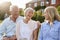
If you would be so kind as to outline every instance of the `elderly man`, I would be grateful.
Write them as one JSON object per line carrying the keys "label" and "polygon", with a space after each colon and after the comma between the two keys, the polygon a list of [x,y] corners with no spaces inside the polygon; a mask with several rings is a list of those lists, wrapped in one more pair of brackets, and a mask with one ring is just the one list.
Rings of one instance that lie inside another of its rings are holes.
{"label": "elderly man", "polygon": [[[17,22],[22,19],[24,18],[20,16],[19,15],[19,9],[16,5],[12,5],[10,8],[10,11],[11,15],[3,21],[0,27],[0,40],[16,40],[15,32],[16,26],[16,22]],[[5,35],[4,36],[4,34],[5,34]]]}

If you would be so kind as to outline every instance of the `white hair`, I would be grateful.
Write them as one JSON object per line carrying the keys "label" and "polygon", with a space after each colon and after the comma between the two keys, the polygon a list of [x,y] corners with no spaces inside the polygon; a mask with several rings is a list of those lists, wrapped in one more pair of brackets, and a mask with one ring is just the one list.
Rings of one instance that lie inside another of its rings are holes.
{"label": "white hair", "polygon": [[30,7],[29,7],[25,9],[24,13],[27,14],[25,13],[31,10],[33,11],[33,14],[35,10]]}
{"label": "white hair", "polygon": [[16,5],[11,5],[10,8],[10,10],[11,12],[14,7],[19,7]]}

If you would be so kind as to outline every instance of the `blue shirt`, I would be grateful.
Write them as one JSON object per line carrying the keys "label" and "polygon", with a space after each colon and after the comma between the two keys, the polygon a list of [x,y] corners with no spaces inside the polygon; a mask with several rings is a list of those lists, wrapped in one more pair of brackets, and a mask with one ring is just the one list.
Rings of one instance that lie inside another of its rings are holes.
{"label": "blue shirt", "polygon": [[40,31],[38,36],[38,40],[60,40],[60,22],[56,20],[54,21],[52,26],[48,23],[46,22],[42,23]]}
{"label": "blue shirt", "polygon": [[5,36],[9,37],[15,35],[16,27],[16,23],[17,22],[22,19],[24,18],[19,16],[16,20],[17,21],[15,22],[14,22],[9,18],[11,17],[6,18],[2,23],[0,26],[0,40],[2,40],[4,33],[5,35]]}

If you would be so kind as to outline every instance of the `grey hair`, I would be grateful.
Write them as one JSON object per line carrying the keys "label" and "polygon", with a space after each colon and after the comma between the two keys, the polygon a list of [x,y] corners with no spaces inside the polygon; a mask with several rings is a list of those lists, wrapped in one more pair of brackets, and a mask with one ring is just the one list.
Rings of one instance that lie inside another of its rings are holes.
{"label": "grey hair", "polygon": [[11,12],[14,7],[19,7],[16,5],[11,5],[10,8],[9,12],[10,10]]}
{"label": "grey hair", "polygon": [[27,14],[25,13],[31,10],[32,10],[34,14],[35,10],[33,8],[29,7],[25,9],[24,14]]}

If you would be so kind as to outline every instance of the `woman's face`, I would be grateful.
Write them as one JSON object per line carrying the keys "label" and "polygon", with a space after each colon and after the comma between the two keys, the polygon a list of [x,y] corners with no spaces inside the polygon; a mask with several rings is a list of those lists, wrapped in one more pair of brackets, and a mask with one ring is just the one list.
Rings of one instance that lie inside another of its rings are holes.
{"label": "woman's face", "polygon": [[27,19],[31,19],[33,16],[33,12],[34,11],[31,10],[27,11],[25,15]]}
{"label": "woman's face", "polygon": [[46,20],[49,20],[49,17],[48,12],[45,12],[44,16]]}

